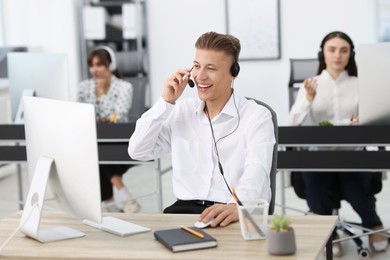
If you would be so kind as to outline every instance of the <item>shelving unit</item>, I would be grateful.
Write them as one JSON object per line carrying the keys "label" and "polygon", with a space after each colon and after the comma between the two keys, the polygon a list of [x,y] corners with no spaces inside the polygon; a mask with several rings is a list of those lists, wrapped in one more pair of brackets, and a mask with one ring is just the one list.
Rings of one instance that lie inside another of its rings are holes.
{"label": "shelving unit", "polygon": [[[146,53],[147,44],[146,35],[144,27],[145,23],[145,5],[144,0],[84,0],[84,4],[82,13],[83,31],[81,38],[83,42],[81,45],[87,55],[90,50],[100,45],[105,45],[110,47],[116,52],[142,51]],[[83,76],[88,75],[88,68],[84,66]]]}
{"label": "shelving unit", "polygon": [[123,75],[123,79],[129,81],[134,87],[132,108],[130,112],[130,121],[137,120],[145,110],[146,89],[148,85],[147,56],[147,42],[145,30],[145,23],[146,17],[144,0],[84,0],[84,4],[80,6],[82,19],[82,32],[80,36],[81,45],[80,56],[85,57],[82,61],[82,79],[90,78],[87,62],[88,53],[93,49],[100,45],[108,46],[115,51],[118,68]]}
{"label": "shelving unit", "polygon": [[[101,0],[99,1],[85,0],[83,13],[84,25],[84,35],[86,38],[87,46],[92,48],[103,43],[108,45],[117,51],[123,51],[142,50],[146,48],[146,43],[144,26],[145,22],[145,4],[143,0]],[[89,36],[90,33],[86,29],[86,24],[94,25],[94,23],[104,23],[104,36],[97,37]],[[89,20],[90,16],[104,12],[104,14],[93,17],[94,19]]]}

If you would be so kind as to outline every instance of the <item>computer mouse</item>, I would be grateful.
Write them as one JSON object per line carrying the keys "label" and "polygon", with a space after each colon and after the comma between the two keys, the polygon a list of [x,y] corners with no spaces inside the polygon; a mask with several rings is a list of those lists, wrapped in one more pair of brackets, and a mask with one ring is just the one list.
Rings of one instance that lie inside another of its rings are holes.
{"label": "computer mouse", "polygon": [[200,221],[196,221],[194,225],[195,227],[200,228],[205,228],[209,226],[212,222],[213,220],[208,221],[210,222],[205,223]]}

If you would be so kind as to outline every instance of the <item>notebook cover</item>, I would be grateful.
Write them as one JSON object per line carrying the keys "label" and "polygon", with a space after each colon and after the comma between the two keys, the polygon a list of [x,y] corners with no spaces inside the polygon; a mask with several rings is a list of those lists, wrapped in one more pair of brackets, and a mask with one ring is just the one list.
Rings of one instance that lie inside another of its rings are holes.
{"label": "notebook cover", "polygon": [[217,242],[215,238],[200,229],[195,227],[190,228],[204,235],[204,238],[200,238],[180,228],[163,230],[155,231],[154,234],[155,238],[165,246],[173,252],[187,251],[190,250],[201,249],[215,247],[217,246]]}

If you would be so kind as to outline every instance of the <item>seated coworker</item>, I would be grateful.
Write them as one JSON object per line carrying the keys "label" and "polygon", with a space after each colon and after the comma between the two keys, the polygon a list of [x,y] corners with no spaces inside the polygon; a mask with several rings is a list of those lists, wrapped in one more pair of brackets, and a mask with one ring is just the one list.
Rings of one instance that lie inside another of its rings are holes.
{"label": "seated coworker", "polygon": [[[214,32],[207,32],[200,36],[195,44],[196,49],[194,62],[191,69],[180,69],[168,77],[163,88],[162,95],[150,110],[146,112],[137,122],[135,131],[129,141],[129,154],[135,160],[151,160],[172,153],[173,191],[178,201],[165,209],[163,213],[187,213],[200,214],[199,220],[205,222],[213,220],[211,227],[223,226],[238,220],[237,208],[229,189],[235,188],[240,201],[264,199],[269,200],[271,195],[269,174],[271,169],[272,153],[275,142],[273,123],[269,110],[237,94],[233,89],[233,83],[239,71],[238,57],[241,48],[239,40],[233,36]],[[179,99],[189,82],[191,75],[199,98]]]}
{"label": "seated coworker", "polygon": [[[124,123],[129,121],[129,112],[131,107],[133,92],[133,86],[128,82],[120,79],[120,74],[116,67],[115,55],[112,49],[104,45],[93,50],[88,57],[88,62],[89,68],[92,78],[81,82],[77,94],[77,101],[94,105],[96,113],[96,119],[98,123]],[[103,210],[111,212],[139,212],[140,206],[123,183],[122,176],[128,169],[130,165],[99,165],[102,206]],[[113,193],[113,185],[118,191],[119,204],[114,202]]]}
{"label": "seated coworker", "polygon": [[[357,119],[358,105],[358,91],[357,68],[354,57],[354,45],[349,36],[342,32],[335,31],[326,35],[320,46],[318,75],[305,80],[303,85],[299,90],[296,100],[291,109],[288,120],[288,125],[318,125],[325,120],[335,125],[342,125],[354,123]],[[363,227],[376,230],[383,228],[382,223],[376,211],[375,198],[371,191],[371,182],[373,178],[373,174],[369,172],[303,172],[303,178],[305,189],[306,199],[309,207],[314,213],[322,215],[331,215],[334,208],[333,188],[337,185],[342,197],[348,201],[361,218]],[[387,238],[378,234],[373,234],[369,236],[370,247],[376,251],[384,251],[387,246]],[[334,256],[341,256],[341,250],[340,243],[335,243],[333,247]]]}

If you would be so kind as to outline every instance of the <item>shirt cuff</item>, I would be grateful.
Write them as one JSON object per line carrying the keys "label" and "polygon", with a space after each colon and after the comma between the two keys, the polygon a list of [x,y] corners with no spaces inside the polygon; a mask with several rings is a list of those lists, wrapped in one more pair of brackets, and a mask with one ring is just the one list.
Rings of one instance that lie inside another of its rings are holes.
{"label": "shirt cuff", "polygon": [[239,204],[233,199],[235,198],[231,198],[227,203],[228,204],[234,203],[235,204]]}
{"label": "shirt cuff", "polygon": [[158,102],[162,102],[165,103],[166,107],[169,108],[174,109],[172,108],[176,105],[175,104],[171,104],[171,103],[165,101],[161,95],[158,101]]}
{"label": "shirt cuff", "polygon": [[150,112],[152,116],[152,118],[156,119],[157,118],[164,118],[164,119],[168,118],[169,114],[170,114],[174,107],[174,105],[167,102],[161,97],[160,97],[150,110]]}
{"label": "shirt cuff", "polygon": [[303,109],[307,109],[311,107],[312,103],[313,102],[309,102],[309,100],[305,97],[302,102],[301,107]]}

